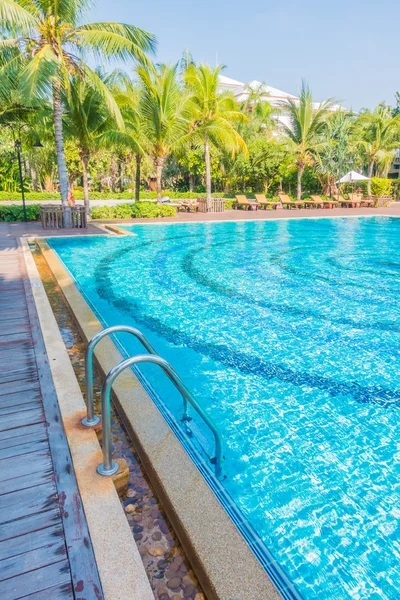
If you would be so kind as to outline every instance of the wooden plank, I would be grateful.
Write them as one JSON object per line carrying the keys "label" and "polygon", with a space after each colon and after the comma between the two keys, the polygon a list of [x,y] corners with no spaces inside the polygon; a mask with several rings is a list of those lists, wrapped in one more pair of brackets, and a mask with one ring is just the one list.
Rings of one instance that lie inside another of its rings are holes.
{"label": "wooden plank", "polygon": [[0,541],[0,565],[5,560],[21,554],[35,550],[54,543],[63,537],[63,529],[61,523],[58,523],[38,531],[35,536],[30,535],[29,533],[2,541]]}
{"label": "wooden plank", "polygon": [[60,585],[64,583],[70,583],[70,577],[68,560],[64,559],[44,567],[12,578],[2,582],[1,586],[2,600],[15,600],[50,588],[56,585]]}
{"label": "wooden plank", "polygon": [[33,409],[37,408],[41,408],[42,404],[40,400],[36,400],[25,404],[8,406],[4,406],[0,403],[0,419],[6,415],[10,415],[16,413],[20,413],[24,411]]}
{"label": "wooden plank", "polygon": [[38,513],[49,509],[57,505],[57,496],[54,482],[47,482],[35,487],[35,494],[25,492],[25,490],[21,490],[0,496],[0,524],[8,524],[9,530],[7,537],[13,537],[14,525],[13,521],[21,518],[30,513]]}
{"label": "wooden plank", "polygon": [[59,507],[54,507],[39,513],[28,514],[16,520],[12,523],[12,527],[10,527],[10,523],[0,524],[0,541],[13,538],[17,536],[24,535],[28,533],[36,532],[42,529],[61,523]]}
{"label": "wooden plank", "polygon": [[47,440],[47,434],[44,422],[41,423],[31,424],[23,426],[17,429],[7,430],[0,432],[0,447],[5,447],[1,444],[19,444],[23,436],[35,434],[40,432],[44,432]]}
{"label": "wooden plank", "polygon": [[17,393],[0,396],[0,408],[3,408],[15,406],[20,406],[31,403],[36,401],[41,403],[41,398],[38,390],[33,390],[26,394]]}
{"label": "wooden plank", "polygon": [[21,393],[25,392],[27,393],[32,390],[37,390],[39,383],[38,381],[31,381],[27,382],[23,381],[19,381],[12,385],[10,383],[4,384],[0,384],[0,396],[11,394]]}
{"label": "wooden plank", "polygon": [[[29,440],[24,443],[14,446],[10,446],[6,448],[0,450],[0,461],[9,459],[13,457],[20,457],[24,455],[29,454],[33,452],[45,452],[49,450],[48,441],[47,439],[42,440]],[[0,462],[0,471],[4,464]]]}
{"label": "wooden plank", "polygon": [[[54,480],[53,472],[51,470],[46,472],[34,472],[18,477],[9,479],[5,481],[1,482],[0,491],[0,495],[8,494],[14,492],[22,490],[27,490],[29,489],[45,483],[52,483]],[[27,492],[30,493],[35,494],[34,490]]]}
{"label": "wooden plank", "polygon": [[0,431],[11,429],[24,425],[38,423],[44,421],[44,416],[43,409],[41,407],[18,413],[14,413],[10,415],[3,415],[0,421]]}
{"label": "wooden plank", "polygon": [[58,494],[61,501],[61,511],[73,585],[80,581],[84,581],[85,596],[86,600],[100,600],[103,596],[92,545],[78,489],[68,445],[63,427],[62,421],[47,355],[30,285],[24,275],[25,291],[32,329],[32,337],[34,345],[45,414],[48,425],[48,435]]}
{"label": "wooden plank", "polygon": [[0,482],[13,478],[20,477],[29,473],[40,472],[47,472],[52,470],[52,463],[50,455],[50,451],[46,443],[44,450],[37,451],[29,453],[29,456],[25,456],[22,458],[19,456],[15,456],[2,460],[0,466]]}
{"label": "wooden plank", "polygon": [[[60,584],[35,593],[24,596],[24,600],[68,600],[73,598],[72,587],[72,583],[66,584]],[[78,598],[83,599],[80,594]]]}
{"label": "wooden plank", "polygon": [[11,364],[7,370],[7,366],[0,375],[0,379],[1,383],[11,382],[23,379],[31,381],[32,380],[37,380],[37,374],[34,361],[26,360],[23,365],[20,365],[20,368],[12,370]]}
{"label": "wooden plank", "polygon": [[[48,530],[42,530],[41,534],[36,538],[47,537],[47,543],[30,551],[26,551],[21,554],[0,560],[0,589],[5,579],[14,578],[19,575],[40,569],[54,563],[59,562],[66,559],[66,551],[64,539],[52,539],[50,534],[45,535]],[[36,536],[29,536],[33,540]]]}

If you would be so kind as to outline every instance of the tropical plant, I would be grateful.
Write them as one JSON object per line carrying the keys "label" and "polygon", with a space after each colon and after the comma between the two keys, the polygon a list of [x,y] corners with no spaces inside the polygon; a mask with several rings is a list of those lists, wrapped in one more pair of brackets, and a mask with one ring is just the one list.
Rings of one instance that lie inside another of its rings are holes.
{"label": "tropical plant", "polygon": [[[117,129],[117,124],[115,119],[97,88],[93,84],[78,76],[74,76],[71,80],[68,92],[65,96],[64,101],[65,110],[64,129],[66,136],[76,144],[79,154],[83,178],[84,202],[87,214],[89,212],[89,193],[88,170],[89,160],[105,142],[105,135],[108,131]],[[103,81],[107,86],[107,78]]]}
{"label": "tropical plant", "polygon": [[288,99],[282,106],[288,113],[290,121],[289,125],[283,125],[283,131],[291,143],[296,155],[297,177],[297,199],[301,200],[302,190],[302,176],[306,165],[311,163],[321,136],[322,132],[326,126],[326,120],[330,110],[333,108],[334,102],[332,99],[325,101],[315,108],[313,103],[311,91],[304,81],[303,81],[299,97],[298,99]]}
{"label": "tropical plant", "polygon": [[[388,164],[392,162],[394,155],[394,151],[400,144],[400,114],[393,116],[391,108],[381,103],[374,111],[366,110],[362,111],[357,122],[357,129],[360,139],[359,146],[364,154],[367,165],[369,178],[373,176],[375,166],[380,166],[384,174],[388,169]],[[368,194],[371,195],[371,184],[369,179],[368,185]]]}
{"label": "tropical plant", "polygon": [[314,167],[324,195],[333,196],[337,190],[336,181],[342,177],[344,171],[348,170],[349,165],[354,163],[355,157],[354,149],[352,143],[352,133],[354,126],[354,118],[352,114],[340,110],[330,114],[326,121],[326,125],[320,137],[316,142],[313,155]]}
{"label": "tropical plant", "polygon": [[247,146],[234,125],[245,121],[246,117],[239,109],[233,96],[229,93],[219,93],[219,77],[222,67],[218,66],[213,70],[207,65],[201,64],[198,66],[190,65],[183,76],[190,94],[189,103],[192,115],[191,120],[191,131],[189,135],[190,139],[193,143],[203,143],[206,172],[206,186],[207,210],[211,209],[212,198],[211,193],[211,175],[210,146],[221,148],[234,154],[239,151],[247,153]]}
{"label": "tropical plant", "polygon": [[0,41],[0,62],[2,66],[2,86],[15,87],[16,82],[14,76],[17,67],[19,75],[19,88],[28,99],[37,96],[44,98],[52,97],[55,141],[62,203],[66,204],[68,195],[68,180],[64,150],[62,90],[69,94],[71,90],[70,81],[71,75],[83,78],[95,88],[119,123],[122,124],[122,119],[117,105],[110,91],[99,76],[85,61],[85,55],[90,54],[107,59],[134,59],[147,64],[146,52],[154,50],[155,40],[152,35],[131,25],[109,22],[103,22],[80,24],[81,17],[88,6],[87,0],[65,0],[58,2],[39,0],[0,0],[0,28],[5,36],[12,36]]}
{"label": "tropical plant", "polygon": [[138,108],[138,117],[141,134],[140,139],[145,139],[148,153],[152,157],[156,171],[157,201],[161,204],[162,196],[162,174],[166,159],[181,142],[188,131],[189,123],[189,115],[186,97],[179,87],[177,79],[177,65],[170,67],[166,65],[144,67],[140,66],[137,70],[141,86]]}

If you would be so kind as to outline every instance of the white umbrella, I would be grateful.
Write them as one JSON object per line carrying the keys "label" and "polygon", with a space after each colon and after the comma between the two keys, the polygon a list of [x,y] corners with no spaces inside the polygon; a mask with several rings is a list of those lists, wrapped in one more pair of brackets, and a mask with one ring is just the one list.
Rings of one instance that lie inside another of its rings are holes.
{"label": "white umbrella", "polygon": [[350,171],[335,183],[350,183],[358,181],[367,180],[370,178],[365,176],[364,176],[354,171]]}

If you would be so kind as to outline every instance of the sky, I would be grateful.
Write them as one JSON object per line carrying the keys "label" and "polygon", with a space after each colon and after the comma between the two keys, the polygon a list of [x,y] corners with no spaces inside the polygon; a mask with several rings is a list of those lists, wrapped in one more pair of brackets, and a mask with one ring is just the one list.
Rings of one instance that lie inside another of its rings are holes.
{"label": "sky", "polygon": [[197,62],[225,65],[224,75],[243,82],[256,80],[297,95],[303,78],[309,84],[316,102],[332,97],[356,111],[363,107],[372,108],[382,101],[394,105],[394,93],[400,89],[399,52],[398,48],[399,30],[398,3],[394,0],[288,0],[284,1],[254,0],[93,0],[94,4],[87,20],[126,22],[155,33],[158,41],[157,62],[175,63],[187,47]]}

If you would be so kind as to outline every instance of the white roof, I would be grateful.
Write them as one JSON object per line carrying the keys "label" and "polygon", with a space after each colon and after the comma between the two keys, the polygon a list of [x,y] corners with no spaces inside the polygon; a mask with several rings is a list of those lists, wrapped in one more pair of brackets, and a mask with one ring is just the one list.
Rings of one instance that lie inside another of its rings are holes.
{"label": "white roof", "polygon": [[238,87],[246,85],[244,83],[230,78],[223,75],[219,75],[219,81],[221,85],[226,86]]}
{"label": "white roof", "polygon": [[[249,88],[255,91],[261,92],[265,94],[265,100],[269,102],[272,106],[281,107],[285,101],[292,100],[298,100],[298,97],[292,94],[271,86],[265,84],[258,80],[252,80],[247,84],[219,74],[219,79],[221,90],[231,90],[234,94],[238,102],[243,102],[247,100],[249,96]],[[338,104],[332,106],[331,110],[336,111],[341,109],[346,110],[341,106]],[[313,108],[318,109],[322,104],[318,102],[313,102]]]}

